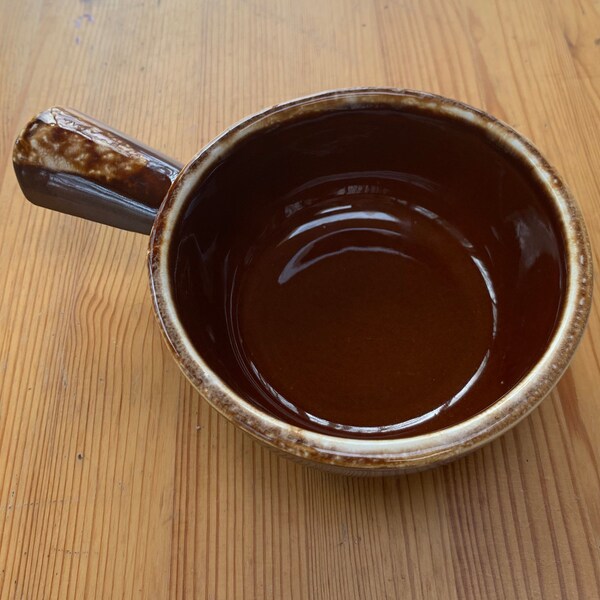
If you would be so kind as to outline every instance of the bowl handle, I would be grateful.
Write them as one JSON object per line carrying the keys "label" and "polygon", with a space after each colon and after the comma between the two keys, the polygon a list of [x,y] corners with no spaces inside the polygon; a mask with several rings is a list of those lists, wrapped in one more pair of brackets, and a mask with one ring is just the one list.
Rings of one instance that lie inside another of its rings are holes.
{"label": "bowl handle", "polygon": [[168,190],[182,168],[180,163],[87,116],[72,110],[55,107],[42,112],[28,123],[16,140],[13,153],[13,163],[19,184],[26,198],[36,205],[135,232],[149,234],[157,212]]}

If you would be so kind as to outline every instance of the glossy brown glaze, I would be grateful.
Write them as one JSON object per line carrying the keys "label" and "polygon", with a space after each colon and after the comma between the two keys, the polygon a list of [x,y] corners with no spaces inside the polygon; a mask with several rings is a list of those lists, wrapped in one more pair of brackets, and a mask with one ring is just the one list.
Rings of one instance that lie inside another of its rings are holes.
{"label": "glossy brown glaze", "polygon": [[55,107],[43,112],[29,122],[15,142],[13,162],[18,181],[27,199],[37,205],[136,232],[149,233],[160,205],[181,167],[179,163],[111,128],[78,112]]}
{"label": "glossy brown glaze", "polygon": [[559,229],[538,198],[527,174],[517,167],[511,157],[473,131],[437,119],[403,112],[354,110],[288,124],[241,145],[217,167],[196,192],[176,236],[174,282],[178,312],[193,341],[212,369],[239,393],[272,414],[305,428],[345,436],[399,437],[434,430],[462,421],[487,407],[517,383],[542,354],[560,312],[564,269]]}

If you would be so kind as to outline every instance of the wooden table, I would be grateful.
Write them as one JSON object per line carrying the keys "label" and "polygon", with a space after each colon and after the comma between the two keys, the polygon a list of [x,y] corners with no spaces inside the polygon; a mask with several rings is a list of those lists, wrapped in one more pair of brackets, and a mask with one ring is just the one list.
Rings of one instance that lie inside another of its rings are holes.
{"label": "wooden table", "polygon": [[441,93],[489,110],[531,138],[563,174],[581,204],[595,248],[600,248],[600,5],[597,0],[320,0],[79,0],[0,0],[0,598],[381,599],[600,598],[600,295],[595,301],[587,334],[569,371],[541,408],[501,439],[448,467],[396,479],[349,479],[309,470],[272,454],[221,418],[188,385],[164,347],[151,310],[145,267],[146,238],[39,209],[26,203],[17,187],[10,160],[12,140],[30,115],[53,104],[74,106],[184,161],[230,123],[269,104],[323,89],[359,85],[411,87]]}

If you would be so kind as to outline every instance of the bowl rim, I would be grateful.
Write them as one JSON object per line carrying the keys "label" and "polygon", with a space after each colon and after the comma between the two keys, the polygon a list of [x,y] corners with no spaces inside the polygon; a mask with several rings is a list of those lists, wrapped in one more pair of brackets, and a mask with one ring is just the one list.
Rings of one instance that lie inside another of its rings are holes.
{"label": "bowl rim", "polygon": [[[416,470],[451,460],[479,447],[505,432],[532,411],[552,389],[568,365],[584,332],[591,305],[592,289],[592,261],[590,245],[581,213],[573,197],[558,174],[531,142],[508,125],[485,112],[464,103],[434,94],[414,90],[376,87],[357,87],[320,92],[269,107],[245,118],[228,128],[197,153],[178,175],[165,198],[152,228],[148,253],[148,264],[153,307],[165,339],[183,373],[204,398],[219,412],[242,429],[267,445],[301,459],[354,471],[393,472]],[[400,438],[378,439],[341,437],[315,432],[292,425],[265,412],[236,394],[204,361],[191,342],[178,317],[169,272],[169,256],[174,230],[196,185],[227,152],[244,138],[280,122],[342,108],[349,109],[369,106],[383,106],[438,115],[476,128],[507,150],[529,169],[533,178],[554,210],[563,233],[567,267],[564,304],[553,335],[544,353],[528,373],[510,390],[485,410],[459,423],[433,432]]]}

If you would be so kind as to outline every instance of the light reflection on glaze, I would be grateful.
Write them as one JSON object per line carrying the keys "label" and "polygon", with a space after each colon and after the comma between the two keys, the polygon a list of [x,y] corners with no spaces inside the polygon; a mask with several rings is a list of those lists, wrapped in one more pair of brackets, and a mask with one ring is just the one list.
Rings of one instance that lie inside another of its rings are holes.
{"label": "light reflection on glaze", "polygon": [[[408,245],[411,239],[412,221],[400,219],[397,214],[380,210],[363,210],[356,206],[352,196],[361,199],[366,195],[377,195],[433,222],[451,235],[465,250],[481,275],[490,296],[492,315],[492,346],[496,337],[498,316],[496,294],[493,282],[488,269],[481,258],[476,256],[473,244],[459,232],[457,228],[431,210],[391,195],[391,190],[381,183],[381,173],[377,173],[379,183],[367,185],[345,185],[334,192],[331,196],[348,196],[348,202],[342,205],[328,206],[326,201],[318,200],[326,207],[315,211],[312,217],[293,229],[278,243],[280,247],[301,235],[311,233],[310,239],[288,260],[277,279],[279,285],[285,285],[294,277],[324,260],[346,253],[390,254],[399,256],[408,261],[418,262],[418,259],[401,250],[380,245],[348,245],[334,252],[315,252],[320,244],[329,238],[342,234],[355,234],[359,232],[369,232],[386,237],[396,238],[396,243],[404,238]],[[333,422],[301,409],[273,387],[248,355],[243,345],[235,304],[236,299],[231,294],[229,306],[230,339],[241,368],[258,393],[269,403],[275,402],[289,412],[318,425],[350,434],[383,434],[406,430],[436,418],[444,411],[457,404],[471,389],[485,370],[490,358],[490,348],[486,350],[479,364],[473,373],[453,395],[437,407],[413,418],[400,422],[374,426],[358,426],[350,424]],[[285,211],[286,217],[296,213],[312,203],[299,201],[287,206]],[[348,180],[351,175],[342,174],[323,178],[329,183]],[[421,179],[417,184],[424,189],[435,189],[435,185]],[[306,192],[324,181],[306,183],[300,190]],[[232,280],[232,290],[236,289],[236,282]],[[333,225],[335,229],[331,232],[326,228]],[[320,235],[314,232],[320,229],[324,232]],[[398,179],[398,173],[393,173],[394,179]],[[311,252],[316,255],[310,259]]]}
{"label": "light reflection on glaze", "polygon": [[454,405],[463,398],[472,387],[483,372],[489,360],[490,354],[488,350],[477,370],[462,388],[450,399],[440,406],[417,417],[398,423],[387,425],[371,427],[367,426],[355,426],[332,422],[301,410],[276,391],[261,374],[254,363],[250,362],[250,371],[245,367],[246,373],[255,377],[258,382],[284,406],[290,411],[314,423],[339,431],[362,434],[391,433],[408,429],[424,423],[438,417],[445,410]]}

